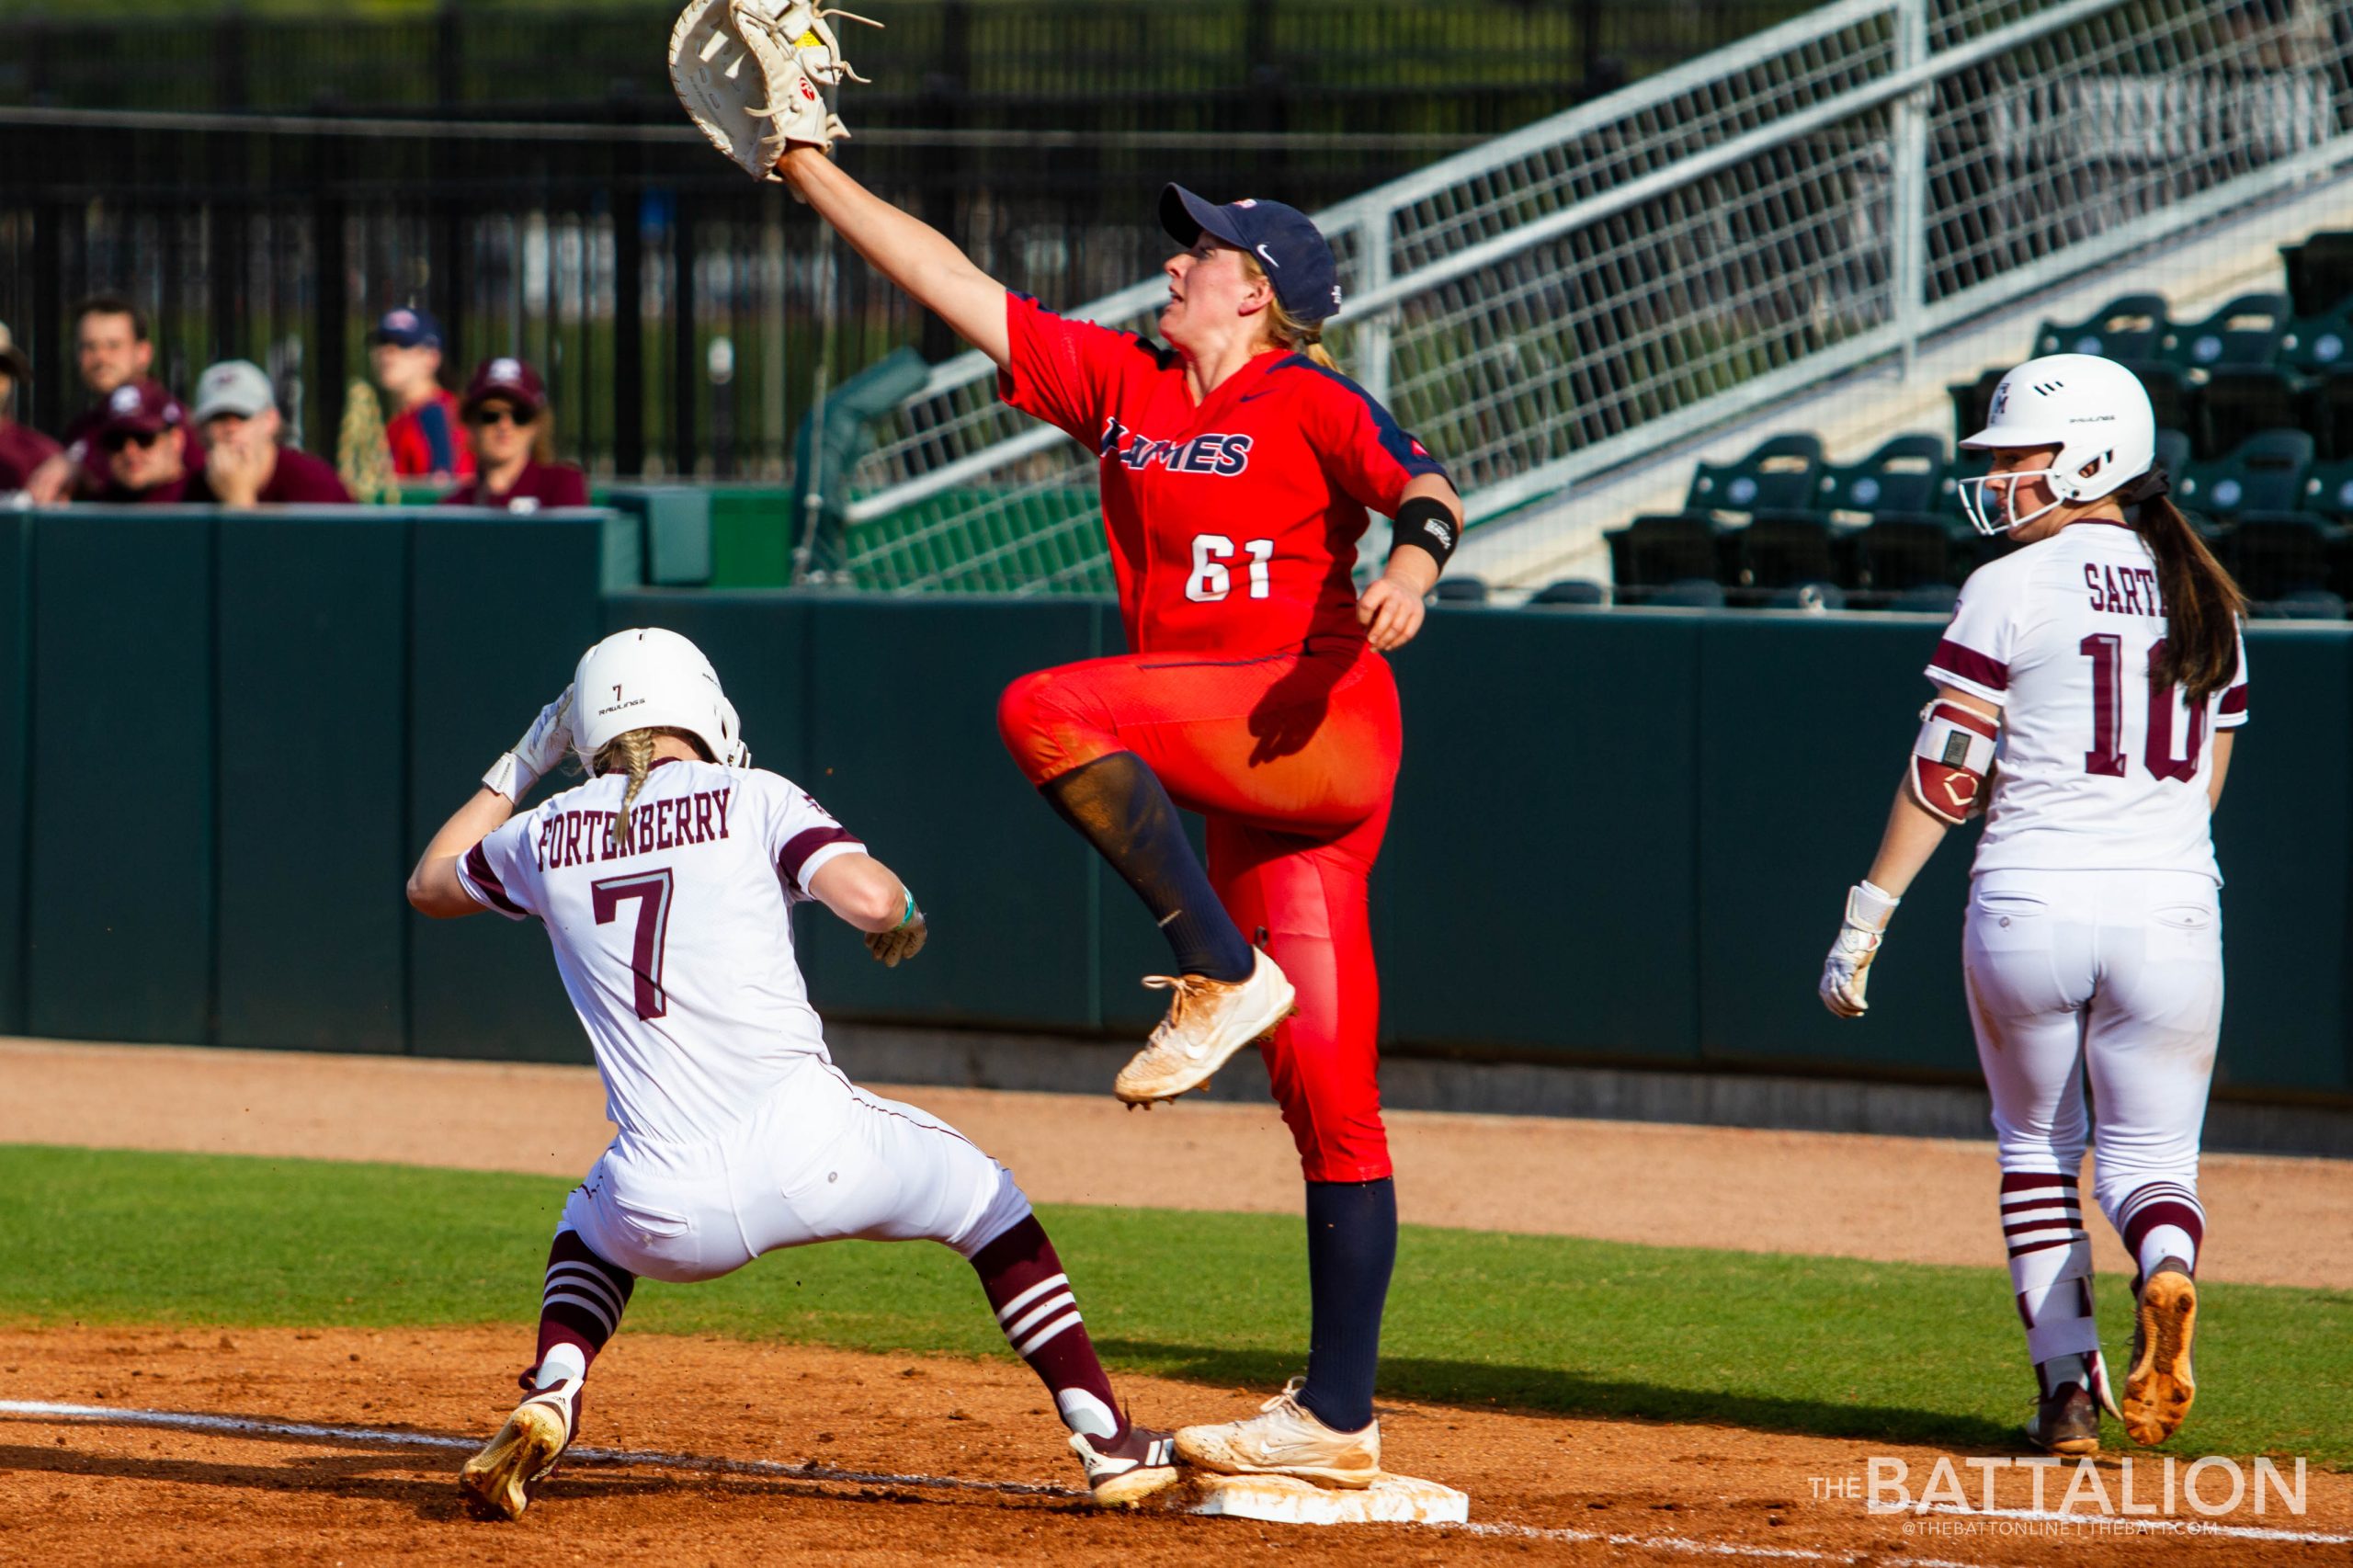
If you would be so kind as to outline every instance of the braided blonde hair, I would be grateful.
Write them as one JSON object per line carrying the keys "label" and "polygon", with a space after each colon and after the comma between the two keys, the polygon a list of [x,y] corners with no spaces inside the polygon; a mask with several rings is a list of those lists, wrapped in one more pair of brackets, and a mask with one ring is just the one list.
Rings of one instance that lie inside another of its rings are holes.
{"label": "braided blonde hair", "polygon": [[607,744],[596,754],[595,767],[598,775],[626,770],[629,780],[621,804],[612,819],[612,835],[620,856],[632,853],[633,805],[649,775],[654,756],[655,740],[666,731],[654,726],[628,731]]}
{"label": "braided blonde hair", "polygon": [[[1270,299],[1267,315],[1272,339],[1279,346],[1302,355],[1323,369],[1338,373],[1338,365],[1321,342],[1322,323],[1302,323],[1290,313],[1277,299]],[[1245,275],[1253,281],[1267,281],[1267,274],[1259,259],[1245,250],[1241,255]]]}

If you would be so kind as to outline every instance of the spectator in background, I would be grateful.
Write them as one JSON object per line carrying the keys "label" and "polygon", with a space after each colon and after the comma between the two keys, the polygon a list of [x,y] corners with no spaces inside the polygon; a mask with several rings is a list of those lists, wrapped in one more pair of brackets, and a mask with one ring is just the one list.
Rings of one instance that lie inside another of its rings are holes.
{"label": "spectator in background", "polygon": [[421,310],[404,307],[386,312],[369,338],[374,381],[394,405],[386,422],[386,435],[396,475],[428,476],[442,480],[472,478],[475,471],[473,453],[460,437],[459,399],[438,382],[443,356],[440,330],[434,317]]}
{"label": "spectator in background", "polygon": [[330,463],[282,445],[283,423],[268,377],[259,367],[244,360],[229,360],[209,367],[199,379],[192,418],[206,448],[203,464],[189,479],[185,499],[191,503],[212,503],[230,509],[244,509],[258,504],[354,504],[352,495]]}
{"label": "spectator in background", "polygon": [[6,324],[0,323],[0,494],[21,492],[42,464],[61,453],[60,444],[19,423],[13,416],[16,391],[30,379],[30,363],[23,349],[15,344]]}
{"label": "spectator in background", "polygon": [[186,410],[155,381],[142,379],[119,384],[101,405],[99,419],[85,438],[106,465],[107,481],[89,499],[114,504],[175,504],[183,501],[188,488]]}
{"label": "spectator in background", "polygon": [[504,356],[485,361],[473,372],[460,407],[474,445],[478,474],[442,497],[442,505],[488,506],[521,511],[589,505],[585,476],[578,467],[553,462],[552,420],[540,378],[526,362]]}
{"label": "spectator in background", "polygon": [[94,403],[61,432],[64,452],[42,464],[25,486],[36,501],[45,503],[97,495],[114,483],[109,459],[92,437],[112,415],[113,394],[125,385],[149,384],[168,402],[169,393],[149,379],[154,352],[145,315],[123,295],[100,292],[77,302],[74,314],[77,370]]}

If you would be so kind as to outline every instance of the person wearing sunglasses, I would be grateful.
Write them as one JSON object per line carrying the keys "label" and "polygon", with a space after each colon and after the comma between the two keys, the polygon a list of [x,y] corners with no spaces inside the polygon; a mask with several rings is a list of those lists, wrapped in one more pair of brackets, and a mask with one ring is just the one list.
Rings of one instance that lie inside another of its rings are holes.
{"label": "person wearing sunglasses", "polygon": [[493,507],[520,512],[589,505],[586,479],[580,468],[553,461],[551,419],[543,383],[530,365],[511,356],[484,360],[470,380],[460,408],[476,459],[476,472],[441,498],[441,505]]}
{"label": "person wearing sunglasses", "polygon": [[87,437],[106,463],[107,483],[89,499],[102,503],[169,505],[184,502],[190,477],[187,467],[188,414],[177,399],[155,381],[142,379],[117,386],[108,396],[103,415]]}

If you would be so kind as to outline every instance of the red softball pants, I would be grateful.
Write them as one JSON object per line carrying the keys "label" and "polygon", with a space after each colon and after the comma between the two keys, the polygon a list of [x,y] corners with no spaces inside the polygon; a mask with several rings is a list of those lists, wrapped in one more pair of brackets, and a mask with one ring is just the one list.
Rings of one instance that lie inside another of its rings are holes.
{"label": "red softball pants", "polygon": [[1403,737],[1394,678],[1385,660],[1356,640],[1316,640],[1301,650],[1234,661],[1186,653],[1131,654],[1061,666],[1021,677],[1005,691],[997,715],[1005,743],[1033,784],[1040,785],[1110,753],[1131,751],[1151,767],[1176,803],[1208,818],[1209,875],[1243,936],[1265,947],[1297,989],[1297,1009],[1262,1049],[1273,1089],[1310,1181],[1366,1182],[1392,1175],[1377,1083],[1378,983],[1369,923],[1368,880],[1389,819]]}

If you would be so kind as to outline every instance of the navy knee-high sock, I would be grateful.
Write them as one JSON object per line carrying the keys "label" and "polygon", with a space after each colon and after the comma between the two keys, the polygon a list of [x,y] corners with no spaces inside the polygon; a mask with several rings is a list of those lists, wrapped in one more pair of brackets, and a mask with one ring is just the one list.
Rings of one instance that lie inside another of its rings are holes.
{"label": "navy knee-high sock", "polygon": [[1307,1183],[1306,1197],[1312,1302],[1311,1348],[1306,1383],[1298,1397],[1313,1415],[1336,1431],[1357,1432],[1371,1423],[1381,1317],[1395,1256],[1397,1223],[1393,1178],[1366,1182]]}
{"label": "navy knee-high sock", "polygon": [[1141,897],[1167,938],[1180,972],[1229,982],[1248,978],[1255,964],[1249,945],[1217,899],[1205,870],[1184,833],[1177,812],[1158,778],[1134,753],[1117,751],[1047,781],[1040,790],[1058,812],[1081,833]]}

